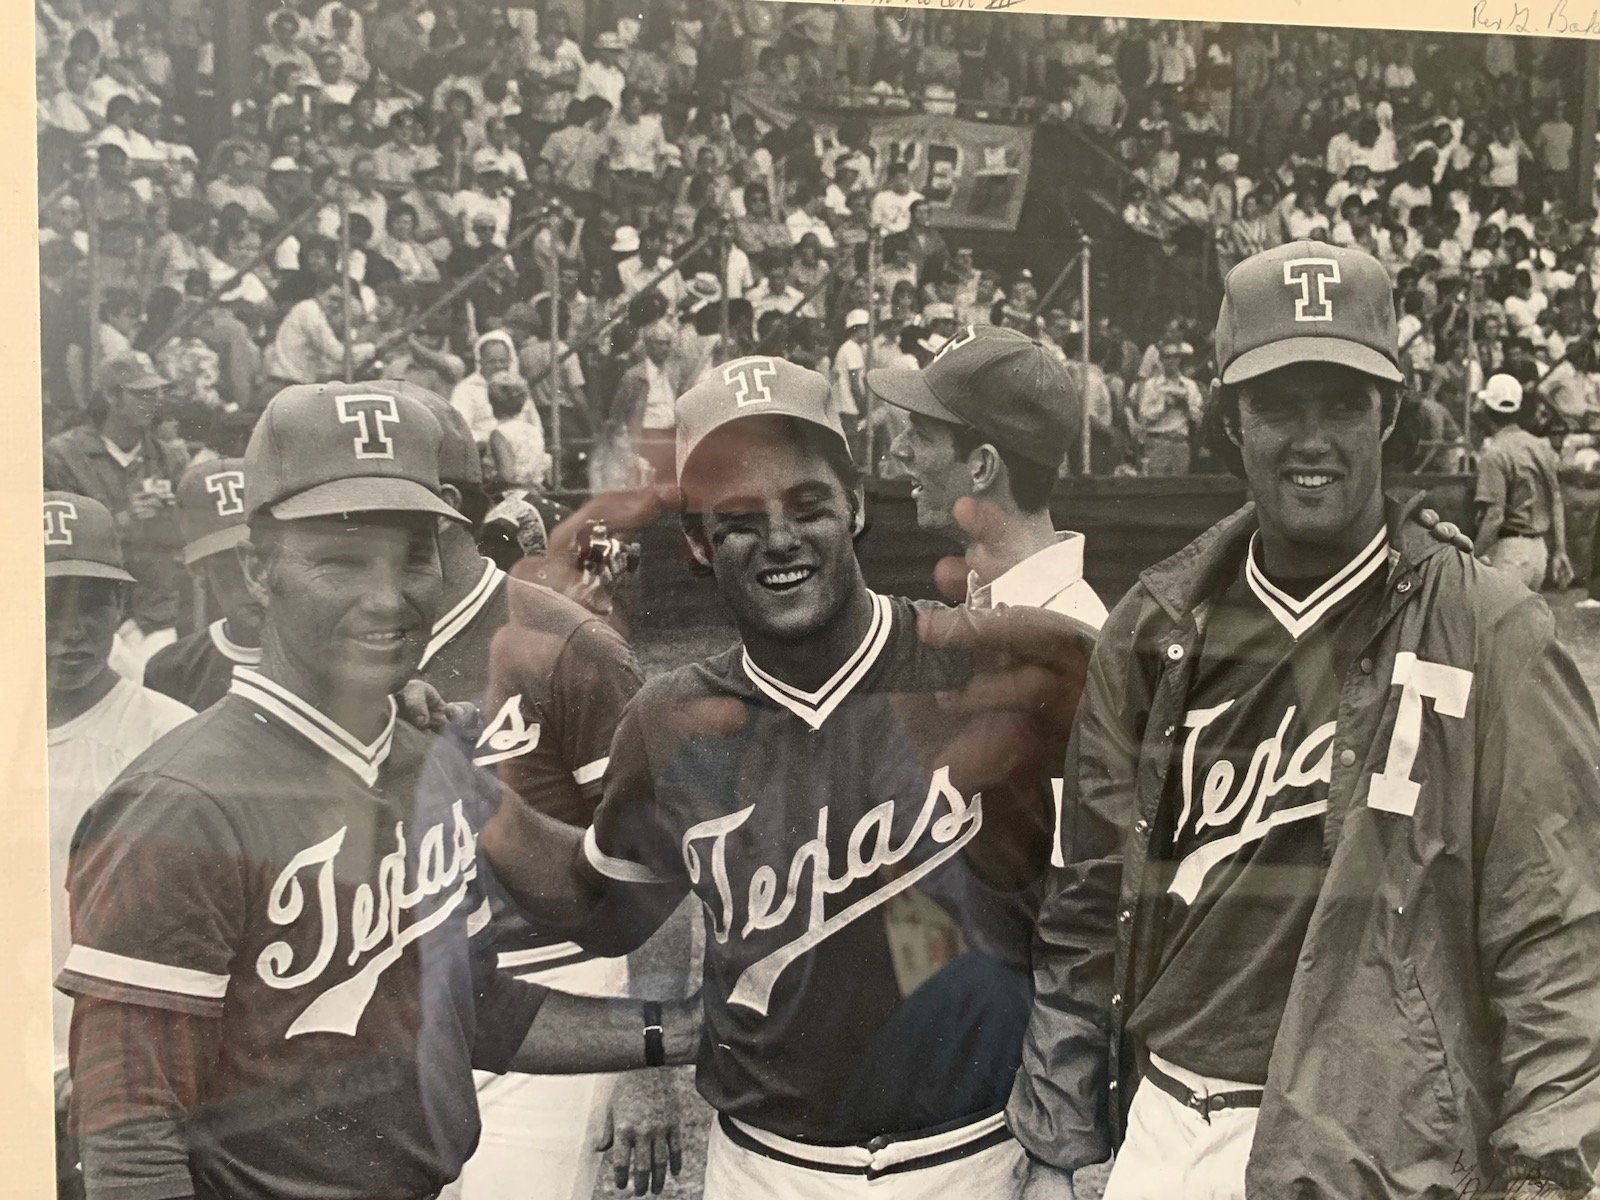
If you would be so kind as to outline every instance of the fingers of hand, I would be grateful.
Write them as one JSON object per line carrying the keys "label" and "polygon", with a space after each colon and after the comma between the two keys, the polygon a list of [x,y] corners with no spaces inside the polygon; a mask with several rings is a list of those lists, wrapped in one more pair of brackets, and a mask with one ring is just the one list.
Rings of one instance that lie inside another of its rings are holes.
{"label": "fingers of hand", "polygon": [[618,1190],[624,1190],[629,1186],[630,1164],[636,1152],[634,1131],[627,1126],[616,1130],[616,1135],[612,1150],[613,1174],[615,1185]]}

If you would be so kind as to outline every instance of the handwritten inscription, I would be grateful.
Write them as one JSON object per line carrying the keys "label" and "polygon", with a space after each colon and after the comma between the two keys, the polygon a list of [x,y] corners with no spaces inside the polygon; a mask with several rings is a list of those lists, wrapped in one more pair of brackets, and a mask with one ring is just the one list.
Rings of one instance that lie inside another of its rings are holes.
{"label": "handwritten inscription", "polygon": [[1600,37],[1600,6],[1580,0],[1530,0],[1529,4],[1515,0],[1474,0],[1471,12],[1472,29],[1523,34]]}
{"label": "handwritten inscription", "polygon": [[[881,7],[890,6],[947,10],[998,11],[1009,9],[1025,4],[1028,0],[872,0],[873,5]],[[861,0],[834,0],[835,3],[859,3]]]}

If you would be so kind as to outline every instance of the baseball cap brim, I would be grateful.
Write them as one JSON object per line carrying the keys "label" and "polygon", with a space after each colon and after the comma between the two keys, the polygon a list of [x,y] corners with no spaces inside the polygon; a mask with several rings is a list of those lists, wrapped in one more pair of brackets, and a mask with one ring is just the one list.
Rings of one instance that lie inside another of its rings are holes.
{"label": "baseball cap brim", "polygon": [[45,578],[75,577],[102,579],[131,583],[135,582],[134,577],[124,569],[108,564],[87,560],[56,560],[45,563]]}
{"label": "baseball cap brim", "polygon": [[866,372],[865,379],[867,386],[873,393],[895,407],[946,423],[963,426],[968,424],[945,406],[927,384],[921,371],[905,368],[881,368]]}
{"label": "baseball cap brim", "polygon": [[183,561],[186,566],[191,565],[207,557],[230,550],[245,540],[249,534],[247,526],[239,525],[224,529],[214,531],[201,536],[186,544],[183,551]]}
{"label": "baseball cap brim", "polygon": [[383,512],[423,512],[466,524],[468,520],[423,484],[405,478],[368,476],[334,480],[314,486],[278,502],[270,507],[271,516],[280,520],[294,520],[337,515],[345,513]]}
{"label": "baseball cap brim", "polygon": [[1404,377],[1395,364],[1378,351],[1362,344],[1332,337],[1292,337],[1257,347],[1238,356],[1223,371],[1221,383],[1236,384],[1253,379],[1279,368],[1303,362],[1318,362],[1344,366],[1390,382],[1401,382]]}

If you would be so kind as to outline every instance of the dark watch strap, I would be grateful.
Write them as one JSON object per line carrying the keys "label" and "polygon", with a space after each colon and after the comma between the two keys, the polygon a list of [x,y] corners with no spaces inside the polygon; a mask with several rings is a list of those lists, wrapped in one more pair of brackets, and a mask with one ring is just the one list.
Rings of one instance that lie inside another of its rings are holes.
{"label": "dark watch strap", "polygon": [[650,1067],[657,1067],[665,1065],[666,1057],[665,1053],[662,1005],[656,1001],[646,1001],[643,1005],[644,1039],[645,1045],[645,1064]]}

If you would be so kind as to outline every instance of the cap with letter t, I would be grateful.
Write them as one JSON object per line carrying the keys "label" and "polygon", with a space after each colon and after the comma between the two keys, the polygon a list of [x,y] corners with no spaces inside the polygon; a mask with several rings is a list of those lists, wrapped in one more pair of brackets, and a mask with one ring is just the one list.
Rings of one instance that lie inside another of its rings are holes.
{"label": "cap with letter t", "polygon": [[192,465],[181,477],[176,490],[177,515],[184,542],[183,559],[185,565],[191,565],[209,556],[230,550],[247,537],[244,501],[244,463],[242,459],[219,458]]}
{"label": "cap with letter t", "polygon": [[271,399],[252,433],[244,458],[246,520],[262,510],[283,521],[361,512],[418,512],[465,521],[440,495],[440,461],[443,432],[427,406],[410,394],[408,385],[392,381],[291,385]]}
{"label": "cap with letter t", "polygon": [[113,516],[103,504],[91,498],[63,491],[45,491],[43,498],[43,525],[46,578],[77,577],[133,582],[133,576],[126,570],[120,541]]}
{"label": "cap with letter t", "polygon": [[816,425],[834,435],[848,455],[848,443],[832,403],[828,381],[818,373],[779,358],[752,356],[736,359],[713,368],[706,378],[679,398],[676,411],[677,421],[676,464],[680,479],[692,456],[709,435],[734,421],[754,417],[786,417]]}
{"label": "cap with letter t", "polygon": [[1341,365],[1389,382],[1400,382],[1397,328],[1390,277],[1376,258],[1358,250],[1309,241],[1297,241],[1261,252],[1239,263],[1227,275],[1215,335],[1216,358],[1222,384],[1241,383],[1294,363],[1313,362]]}
{"label": "cap with letter t", "polygon": [[927,418],[974,429],[1000,451],[1055,470],[1061,463],[1081,422],[1079,391],[1062,362],[1037,340],[1013,329],[990,325],[968,325],[944,343],[925,368],[876,368],[865,375],[868,388],[888,403]]}

